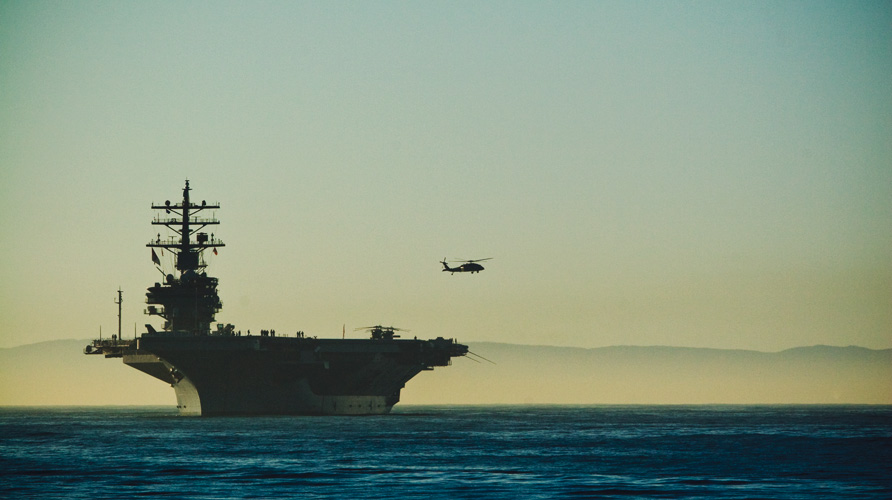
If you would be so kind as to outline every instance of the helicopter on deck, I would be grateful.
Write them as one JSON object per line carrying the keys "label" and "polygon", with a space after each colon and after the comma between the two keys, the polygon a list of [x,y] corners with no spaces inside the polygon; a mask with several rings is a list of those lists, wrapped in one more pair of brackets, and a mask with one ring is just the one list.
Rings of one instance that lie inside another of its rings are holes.
{"label": "helicopter on deck", "polygon": [[376,326],[363,327],[355,328],[355,331],[365,330],[370,332],[370,337],[375,340],[391,340],[401,336],[394,333],[399,331],[408,332],[409,330],[388,326],[374,325]]}
{"label": "helicopter on deck", "polygon": [[444,267],[443,271],[449,271],[450,273],[461,272],[479,273],[480,271],[485,270],[483,266],[476,263],[483,261],[490,260],[493,258],[488,258],[472,260],[456,261],[451,262],[461,262],[462,264],[454,268],[450,268],[445,258],[441,263]]}

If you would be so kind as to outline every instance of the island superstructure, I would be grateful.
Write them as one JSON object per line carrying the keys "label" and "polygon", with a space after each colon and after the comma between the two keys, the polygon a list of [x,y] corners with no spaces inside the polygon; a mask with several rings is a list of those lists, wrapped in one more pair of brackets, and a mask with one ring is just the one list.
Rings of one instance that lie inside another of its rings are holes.
{"label": "island superstructure", "polygon": [[152,221],[152,225],[168,227],[175,235],[163,239],[160,233],[149,243],[154,263],[160,268],[159,252],[167,251],[174,256],[174,270],[146,291],[147,315],[164,319],[161,331],[147,323],[147,331],[134,340],[123,341],[119,336],[94,341],[83,350],[87,354],[123,359],[124,363],[170,384],[174,389],[180,413],[188,415],[363,415],[388,413],[399,400],[401,390],[409,380],[422,371],[449,365],[453,357],[467,355],[468,348],[452,339],[399,339],[396,328],[380,326],[368,327],[370,339],[316,338],[298,332],[290,336],[276,335],[275,331],[262,330],[259,335],[242,334],[231,324],[215,323],[215,316],[223,306],[217,292],[218,279],[207,275],[204,253],[225,246],[221,240],[205,229],[220,224],[208,211],[219,209],[219,204],[192,202],[187,179],[182,202],[151,206],[158,213]]}

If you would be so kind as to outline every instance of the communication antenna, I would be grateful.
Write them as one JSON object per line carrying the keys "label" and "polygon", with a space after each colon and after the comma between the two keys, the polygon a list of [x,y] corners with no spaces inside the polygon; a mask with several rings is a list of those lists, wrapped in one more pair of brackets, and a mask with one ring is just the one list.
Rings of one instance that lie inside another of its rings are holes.
{"label": "communication antenna", "polygon": [[118,298],[114,301],[118,306],[118,337],[117,335],[118,341],[122,339],[121,332],[122,304],[123,300],[122,299],[122,290],[119,285],[118,294]]}

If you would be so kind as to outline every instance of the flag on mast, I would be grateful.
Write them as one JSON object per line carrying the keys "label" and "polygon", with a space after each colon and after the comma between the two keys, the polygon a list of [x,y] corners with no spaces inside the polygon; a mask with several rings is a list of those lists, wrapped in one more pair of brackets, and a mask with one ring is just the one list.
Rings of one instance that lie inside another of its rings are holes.
{"label": "flag on mast", "polygon": [[153,263],[154,263],[159,266],[160,266],[160,260],[154,249],[151,249],[152,259]]}

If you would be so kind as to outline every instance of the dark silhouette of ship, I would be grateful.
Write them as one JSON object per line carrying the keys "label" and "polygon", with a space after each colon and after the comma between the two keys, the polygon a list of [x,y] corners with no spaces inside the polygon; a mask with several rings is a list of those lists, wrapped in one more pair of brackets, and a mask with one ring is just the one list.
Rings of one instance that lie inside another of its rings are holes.
{"label": "dark silhouette of ship", "polygon": [[176,274],[167,274],[163,281],[148,288],[146,295],[147,315],[163,317],[164,327],[160,332],[147,323],[147,332],[136,339],[124,341],[120,336],[120,289],[117,302],[119,306],[119,333],[110,339],[96,339],[84,349],[84,353],[122,359],[124,363],[170,384],[174,388],[180,413],[196,415],[363,415],[388,413],[398,401],[405,383],[422,371],[449,365],[452,357],[467,355],[468,348],[452,339],[411,340],[398,338],[397,328],[381,326],[368,327],[370,339],[320,339],[298,332],[292,336],[277,336],[275,331],[261,331],[259,335],[243,335],[230,324],[215,324],[215,314],[223,307],[217,292],[218,279],[207,275],[204,253],[225,245],[205,228],[220,223],[206,211],[219,208],[219,204],[196,203],[190,200],[190,186],[186,180],[182,203],[153,204],[151,208],[159,211],[151,224],[169,227],[176,235],[163,240],[160,234],[149,243],[154,263],[161,268],[155,248],[175,255]]}

